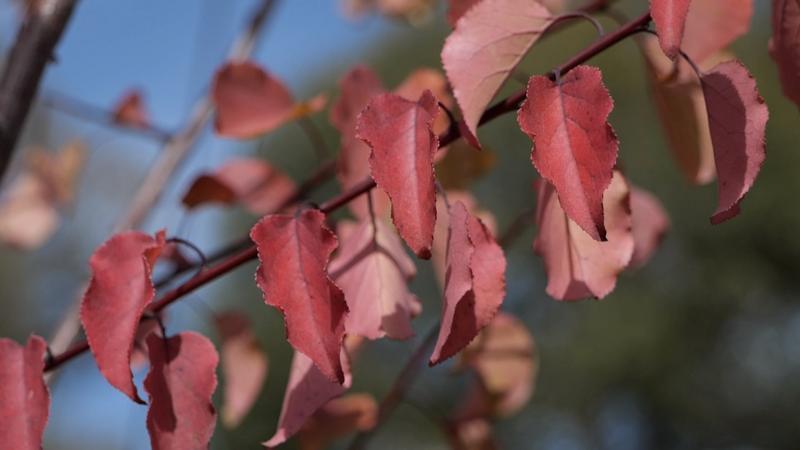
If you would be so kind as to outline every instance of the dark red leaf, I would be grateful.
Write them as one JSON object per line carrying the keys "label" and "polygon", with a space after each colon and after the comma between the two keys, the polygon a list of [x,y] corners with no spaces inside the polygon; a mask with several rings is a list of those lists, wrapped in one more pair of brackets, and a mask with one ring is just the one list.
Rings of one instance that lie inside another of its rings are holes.
{"label": "dark red leaf", "polygon": [[192,209],[205,204],[214,203],[229,205],[238,202],[254,214],[262,215],[268,213],[274,212],[295,194],[296,188],[294,181],[278,169],[266,162],[255,158],[232,159],[214,172],[201,175],[195,180],[183,198],[182,202],[187,208]]}
{"label": "dark red leaf", "polygon": [[784,94],[800,107],[800,0],[773,0],[772,9],[772,20],[773,36],[770,42],[770,52],[778,66],[780,78]]}
{"label": "dark red leaf", "polygon": [[216,315],[214,321],[222,340],[221,347],[222,366],[224,377],[224,400],[222,408],[222,423],[229,428],[235,428],[250,410],[261,391],[267,374],[268,366],[267,357],[252,330],[249,319],[244,314],[232,311]]}
{"label": "dark red leaf", "polygon": [[531,160],[541,176],[555,186],[560,202],[568,216],[595,240],[606,240],[603,207],[603,194],[610,183],[618,152],[618,140],[607,119],[613,107],[613,101],[602,82],[602,75],[599,69],[587,66],[579,66],[568,73],[556,83],[543,76],[531,77],[527,90],[526,99],[518,113],[518,121],[521,128],[534,142]]}
{"label": "dark red leaf", "polygon": [[392,204],[392,216],[399,233],[415,254],[422,258],[429,259],[436,216],[433,158],[438,146],[438,138],[431,128],[438,113],[437,100],[427,89],[416,103],[392,94],[385,94],[374,98],[358,118],[357,135],[371,146],[370,165],[372,175],[379,187],[388,194]]}
{"label": "dark red leaf", "polygon": [[537,214],[538,234],[534,242],[534,251],[543,258],[548,281],[546,290],[549,295],[558,300],[577,300],[590,297],[601,299],[615,288],[617,275],[628,266],[633,253],[634,241],[631,229],[631,216],[629,204],[629,187],[621,174],[616,171],[604,197],[605,222],[608,232],[608,241],[599,242],[590,237],[566,215],[552,186],[542,180],[538,180]]}
{"label": "dark red leaf", "polygon": [[665,54],[672,59],[676,59],[679,53],[686,23],[686,18],[688,13],[691,0],[651,0],[651,15],[657,30],[661,47]]}
{"label": "dark red leaf", "polygon": [[309,418],[330,400],[343,394],[352,385],[352,379],[346,353],[343,348],[340,353],[340,364],[344,370],[345,376],[342,383],[332,381],[330,377],[321,372],[311,360],[300,352],[295,352],[290,370],[289,379],[284,396],[281,412],[276,432],[264,445],[270,448],[280,445],[299,431]]}
{"label": "dark red leaf", "polygon": [[266,216],[253,227],[250,235],[258,250],[260,265],[256,274],[256,280],[264,295],[265,303],[281,310],[285,320],[288,340],[295,349],[309,357],[326,377],[340,384],[344,381],[344,374],[339,360],[348,309],[342,292],[329,278],[326,270],[330,256],[337,246],[337,237],[324,225],[325,215],[317,210],[306,210],[294,216],[280,215]]}
{"label": "dark red leaf", "polygon": [[765,158],[765,134],[769,113],[763,98],[759,95],[755,81],[746,68],[738,61],[730,61],[717,66],[708,73],[703,75],[701,80],[708,113],[718,179],[718,206],[710,222],[717,224],[739,215],[741,201],[753,185]]}
{"label": "dark red leaf", "polygon": [[506,260],[502,250],[484,224],[469,213],[463,203],[457,202],[450,207],[450,228],[448,240],[447,263],[447,273],[445,281],[444,302],[440,331],[434,351],[430,359],[430,364],[434,365],[450,357],[460,351],[472,341],[481,329],[488,325],[497,312],[505,296],[505,278]]}
{"label": "dark red leaf", "polygon": [[193,332],[184,332],[166,339],[151,333],[147,341],[151,366],[150,370],[144,382],[144,386],[149,395],[150,404],[147,416],[147,426],[153,450],[195,450],[207,448],[215,427],[216,415],[211,399],[217,384],[216,371],[218,356],[213,344],[205,337]]}
{"label": "dark red leaf", "polygon": [[165,245],[165,231],[158,232],[155,237],[139,232],[130,231],[117,234],[95,251],[90,260],[92,277],[81,304],[81,320],[89,345],[101,372],[108,382],[138,403],[143,403],[133,383],[130,367],[131,353],[141,316],[154,297],[155,291],[151,278],[152,267]]}
{"label": "dark red leaf", "polygon": [[0,338],[0,447],[11,450],[40,450],[42,446],[42,438],[48,418],[50,401],[48,390],[43,378],[44,360],[47,344],[41,337],[31,336],[24,347],[9,339]]}
{"label": "dark red leaf", "polygon": [[483,0],[472,7],[458,20],[456,28],[447,39],[441,54],[443,64],[464,118],[465,123],[472,135],[477,136],[477,128],[481,115],[520,61],[552,22],[553,17],[545,6],[536,0]]}

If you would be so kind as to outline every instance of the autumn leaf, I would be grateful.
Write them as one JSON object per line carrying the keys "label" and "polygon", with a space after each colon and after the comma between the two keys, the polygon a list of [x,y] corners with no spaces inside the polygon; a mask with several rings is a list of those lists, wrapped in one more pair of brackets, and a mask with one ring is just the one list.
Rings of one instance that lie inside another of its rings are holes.
{"label": "autumn leaf", "polygon": [[658,249],[670,227],[669,218],[662,204],[651,192],[632,186],[630,196],[630,204],[632,216],[632,229],[634,241],[634,251],[630,263],[630,267],[641,267],[649,261]]}
{"label": "autumn leaf", "polygon": [[429,258],[436,218],[433,156],[438,147],[438,138],[431,128],[438,113],[437,99],[427,89],[416,103],[392,94],[384,94],[374,98],[366,109],[359,115],[356,135],[371,147],[370,164],[372,176],[379,187],[388,194],[392,205],[392,217],[400,235],[416,255],[425,259]]}
{"label": "autumn leaf", "polygon": [[212,98],[217,110],[215,121],[215,130],[221,136],[233,138],[250,138],[267,133],[296,118],[305,116],[322,109],[326,103],[321,96],[304,103],[296,103],[292,95],[280,80],[249,60],[241,62],[228,62],[216,72],[212,88]]}
{"label": "autumn leaf", "polygon": [[477,136],[477,128],[481,115],[520,61],[553,21],[551,13],[538,0],[483,0],[470,9],[458,20],[456,28],[445,41],[441,56],[444,67],[463,115],[466,126],[473,136]]}
{"label": "autumn leaf", "polygon": [[590,297],[601,299],[610,293],[615,287],[617,275],[629,265],[634,248],[629,200],[629,187],[620,173],[616,171],[604,196],[605,224],[608,231],[608,240],[604,242],[596,241],[571,220],[563,210],[553,187],[542,180],[538,180],[537,214],[538,234],[534,243],[534,251],[543,258],[548,281],[546,290],[549,295],[558,300],[577,300]]}
{"label": "autumn leaf", "polygon": [[784,95],[800,107],[800,0],[772,0],[772,24],[773,34],[769,46],[770,54],[777,64]]}
{"label": "autumn leaf", "polygon": [[155,291],[151,278],[152,269],[165,244],[165,232],[160,230],[154,237],[140,232],[130,231],[116,234],[95,251],[89,260],[92,276],[81,303],[80,318],[91,350],[101,372],[110,384],[125,394],[135,402],[144,404],[133,383],[130,366],[132,349],[140,320],[145,309],[154,298]]}
{"label": "autumn leaf", "polygon": [[416,268],[393,230],[380,220],[363,219],[359,224],[343,223],[339,225],[339,236],[342,242],[340,251],[330,265],[329,271],[332,277],[344,292],[349,311],[345,326],[348,335],[360,335],[373,340],[386,336],[393,339],[406,339],[414,335],[410,320],[420,312],[421,306],[417,298],[408,289],[407,283],[416,273]]}
{"label": "autumn leaf", "polygon": [[309,419],[298,434],[298,446],[300,450],[325,450],[337,438],[348,434],[354,431],[365,431],[373,428],[377,424],[378,406],[374,398],[369,394],[355,393],[330,400]]}
{"label": "autumn leaf", "polygon": [[432,366],[458,353],[472,341],[481,329],[488,325],[498,310],[505,296],[505,278],[506,260],[503,252],[483,223],[469,213],[463,203],[457,202],[450,207],[450,226],[446,264],[447,270],[444,292],[444,304],[439,335],[430,362]]}
{"label": "autumn leaf", "polygon": [[[429,90],[433,95],[441,104],[450,109],[454,106],[455,102],[450,92],[447,80],[443,73],[437,70],[431,68],[423,67],[415,70],[408,74],[404,80],[394,89],[394,93],[410,101],[415,101],[421,97],[425,90]],[[432,127],[434,132],[438,135],[445,133],[450,125],[450,120],[446,114],[438,114]],[[444,156],[445,152],[443,148],[442,151],[436,153],[435,158],[440,155]]]}
{"label": "autumn leaf", "polygon": [[213,172],[200,175],[194,181],[182,199],[183,204],[190,210],[206,204],[219,204],[228,205],[239,203],[252,213],[259,215],[275,212],[284,204],[296,194],[296,186],[293,180],[284,173],[267,162],[254,158],[237,158],[226,163]]}
{"label": "autumn leaf", "polygon": [[[367,144],[356,137],[356,126],[358,114],[367,106],[372,98],[385,92],[380,80],[376,74],[366,66],[357,66],[351,70],[339,81],[340,95],[331,108],[330,120],[340,133],[340,151],[337,163],[337,178],[343,190],[348,190],[365,179],[370,174],[369,165],[370,148]],[[385,193],[378,190],[373,190],[368,194],[372,198],[374,213],[379,216],[388,210],[389,200]],[[363,198],[355,199],[348,204],[349,208],[358,219],[369,217],[367,197]]]}
{"label": "autumn leaf", "polygon": [[151,368],[144,382],[144,386],[149,395],[150,404],[147,416],[147,426],[153,450],[194,450],[207,448],[214,431],[216,420],[216,415],[211,399],[217,384],[216,371],[218,356],[213,344],[205,337],[193,332],[184,332],[169,338],[152,335],[148,337],[147,344],[150,358]]}
{"label": "autumn leaf", "polygon": [[340,363],[344,370],[345,376],[342,383],[333,381],[318,369],[318,366],[302,353],[295,351],[289,374],[289,379],[286,389],[276,432],[264,445],[270,449],[283,443],[298,432],[309,418],[332,399],[340,396],[351,386],[352,382],[349,365],[345,351],[341,348],[340,357]]}
{"label": "autumn leaf", "polygon": [[727,0],[723,2],[716,0],[691,0],[685,26],[682,45],[682,50],[698,64],[703,65],[716,54],[724,50],[738,38],[746,34],[750,27],[750,22],[753,15],[753,0]]}
{"label": "autumn leaf", "polygon": [[709,72],[703,75],[701,80],[708,113],[716,167],[718,176],[718,206],[711,219],[712,224],[718,224],[739,215],[741,202],[754,183],[765,158],[765,132],[769,114],[766,104],[758,92],[755,80],[740,61],[730,61],[718,65]]}
{"label": "autumn leaf", "polygon": [[231,311],[219,314],[214,317],[214,322],[222,340],[221,349],[222,368],[224,376],[224,400],[222,408],[222,422],[228,429],[237,427],[250,410],[260,394],[267,374],[268,366],[267,357],[252,330],[249,319],[242,313]]}
{"label": "autumn leaf", "polygon": [[0,442],[3,448],[18,450],[42,450],[43,433],[49,416],[50,396],[43,377],[47,344],[40,336],[31,336],[24,347],[9,339],[0,338],[0,418]]}
{"label": "autumn leaf", "polygon": [[114,123],[125,126],[137,128],[148,128],[150,125],[149,115],[145,107],[142,93],[137,90],[131,90],[124,93],[114,106],[112,110],[112,115]]}
{"label": "autumn leaf", "polygon": [[682,59],[676,62],[669,60],[658,47],[656,40],[645,36],[639,43],[645,58],[648,78],[657,112],[667,138],[667,143],[681,171],[688,181],[695,184],[707,184],[714,180],[716,173],[713,157],[713,151],[705,102],[701,85],[697,75],[687,62]]}
{"label": "autumn leaf", "polygon": [[568,216],[595,240],[606,240],[603,206],[603,194],[610,183],[618,152],[618,140],[607,119],[613,107],[613,101],[602,82],[602,74],[598,68],[580,65],[555,82],[543,76],[532,76],[527,87],[526,98],[518,113],[519,126],[534,142],[531,160],[542,177],[555,186],[560,202]]}
{"label": "autumn leaf", "polygon": [[61,221],[61,210],[70,207],[74,200],[76,186],[86,159],[86,148],[78,141],[73,141],[57,152],[50,152],[38,149],[28,153],[25,170],[14,180],[0,200],[0,241],[12,247],[24,250],[31,250],[45,244],[56,231]]}
{"label": "autumn leaf", "polygon": [[691,0],[650,0],[651,7],[650,8],[652,18],[658,33],[660,46],[665,54],[671,59],[675,60],[678,56],[683,38],[687,15],[689,11]]}
{"label": "autumn leaf", "polygon": [[[437,196],[437,220],[434,235],[434,243],[432,249],[432,258],[431,258],[434,274],[442,288],[445,284],[447,251],[450,223],[450,216],[448,207],[442,195]],[[449,202],[453,204],[460,202],[464,204],[470,214],[477,217],[487,228],[492,234],[496,234],[497,224],[494,215],[488,210],[481,208],[474,196],[469,191],[449,190],[445,192]]]}
{"label": "autumn leaf", "polygon": [[344,380],[344,374],[339,360],[348,309],[342,291],[331,281],[326,270],[330,256],[337,246],[336,236],[324,225],[325,215],[317,210],[306,210],[293,216],[283,215],[269,215],[260,220],[252,229],[250,235],[257,248],[260,264],[256,273],[256,281],[263,294],[266,303],[279,309],[284,316],[288,341],[295,349],[309,357],[324,375],[332,381],[341,384]]}

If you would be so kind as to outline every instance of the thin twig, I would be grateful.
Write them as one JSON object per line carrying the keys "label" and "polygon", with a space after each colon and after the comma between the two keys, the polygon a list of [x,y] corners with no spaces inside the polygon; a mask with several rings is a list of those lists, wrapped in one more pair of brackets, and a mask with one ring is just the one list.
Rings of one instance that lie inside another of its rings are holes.
{"label": "thin twig", "polygon": [[45,106],[67,115],[105,126],[113,127],[152,138],[162,142],[168,141],[171,137],[172,133],[163,128],[154,125],[140,126],[128,125],[114,121],[114,114],[110,111],[96,106],[79,99],[60,93],[53,91],[46,91],[43,96],[41,103]]}
{"label": "thin twig", "polygon": [[55,48],[73,12],[77,0],[44,0],[37,2],[27,2],[26,15],[4,67],[4,71],[0,80],[0,180],[1,180],[15,149],[18,139],[38,90],[41,78],[48,63],[54,59]]}

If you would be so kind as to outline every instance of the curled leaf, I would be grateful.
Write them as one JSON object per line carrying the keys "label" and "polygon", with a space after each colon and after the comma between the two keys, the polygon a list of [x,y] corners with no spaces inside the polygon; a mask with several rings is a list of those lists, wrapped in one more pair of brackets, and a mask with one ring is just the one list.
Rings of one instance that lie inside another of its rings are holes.
{"label": "curled leaf", "polygon": [[603,206],[603,194],[610,183],[618,152],[618,140],[607,119],[613,107],[613,101],[602,82],[602,75],[599,69],[587,66],[578,66],[555,83],[545,76],[532,76],[527,87],[526,98],[518,113],[518,121],[521,128],[534,142],[531,159],[541,176],[555,186],[560,203],[567,215],[595,240],[606,240]]}
{"label": "curled leaf", "polygon": [[596,241],[571,220],[564,211],[552,185],[541,180],[537,181],[537,214],[538,234],[534,242],[534,251],[543,258],[548,281],[546,290],[549,295],[558,300],[577,300],[590,297],[601,299],[615,288],[617,275],[628,266],[634,250],[629,199],[629,186],[619,172],[615,172],[604,198],[605,222],[608,233],[606,242]]}
{"label": "curled leaf", "polygon": [[441,56],[444,67],[463,115],[466,126],[473,136],[477,136],[477,128],[481,115],[520,61],[553,21],[552,14],[537,0],[483,0],[472,7],[458,20],[456,28],[445,41]]}
{"label": "curled leaf", "polygon": [[444,291],[444,304],[439,335],[429,363],[433,366],[459,352],[471,342],[482,328],[488,325],[497,312],[505,296],[505,278],[506,260],[502,250],[484,224],[469,213],[463,203],[457,202],[451,206],[447,256],[447,272]]}
{"label": "curled leaf", "polygon": [[24,347],[9,339],[0,338],[0,418],[0,442],[3,448],[18,450],[38,450],[42,448],[43,433],[48,420],[50,400],[49,393],[43,377],[47,344],[40,336],[31,336]]}
{"label": "curled leaf", "polygon": [[372,176],[379,187],[388,194],[392,205],[392,217],[399,233],[415,254],[424,259],[429,259],[436,217],[433,157],[438,147],[438,137],[432,130],[433,123],[438,113],[437,99],[427,89],[416,103],[392,94],[384,94],[374,98],[366,109],[359,115],[356,135],[371,147],[370,164]]}
{"label": "curled leaf", "polygon": [[165,233],[161,230],[155,237],[139,232],[130,231],[116,234],[95,251],[89,260],[92,276],[81,303],[80,318],[91,350],[101,372],[110,384],[125,394],[135,402],[144,404],[133,383],[130,366],[132,350],[140,320],[145,309],[154,298],[155,291],[151,278],[152,269],[165,244]]}
{"label": "curled leaf", "polygon": [[222,340],[221,347],[222,366],[224,377],[224,400],[222,408],[222,423],[229,428],[235,428],[251,409],[261,391],[265,379],[267,375],[268,363],[267,357],[252,330],[249,319],[243,314],[231,311],[217,315],[214,321]]}
{"label": "curled leaf", "polygon": [[214,172],[201,175],[195,179],[191,186],[184,196],[182,202],[188,209],[194,209],[202,205],[217,203],[227,205],[238,203],[242,204],[248,211],[259,215],[274,212],[294,196],[296,189],[294,181],[281,171],[268,163],[259,159],[252,158],[232,159]]}
{"label": "curled leaf", "polygon": [[738,61],[730,61],[716,66],[702,77],[702,85],[707,107],[716,167],[718,175],[718,206],[710,220],[714,225],[739,215],[741,202],[754,183],[765,159],[765,133],[769,114],[766,104],[758,92],[755,80],[742,63]]}
{"label": "curled leaf", "polygon": [[406,252],[396,234],[380,220],[363,219],[359,224],[346,223],[339,226],[339,236],[342,242],[340,251],[331,264],[329,270],[331,275],[344,292],[349,311],[345,326],[348,335],[359,335],[372,339],[376,339],[387,336],[393,339],[406,339],[414,335],[410,320],[422,310],[419,301],[408,289],[407,283],[416,273],[416,268]]}
{"label": "curled leaf", "polygon": [[800,107],[800,0],[773,0],[772,7],[772,22],[773,36],[770,41],[769,50],[778,67],[784,95]]}
{"label": "curled leaf", "polygon": [[257,248],[260,264],[256,273],[256,281],[263,294],[266,303],[279,309],[284,316],[288,341],[295,349],[309,357],[324,375],[334,382],[341,384],[344,380],[344,373],[340,361],[340,355],[348,310],[341,290],[331,281],[326,270],[330,256],[337,246],[336,236],[324,225],[325,215],[317,210],[306,210],[294,216],[280,215],[267,215],[253,227],[250,235]]}
{"label": "curled leaf", "polygon": [[309,418],[332,399],[340,396],[352,385],[349,365],[344,348],[340,353],[341,360],[340,364],[344,368],[345,376],[342,383],[333,381],[318,369],[318,366],[302,353],[296,351],[290,368],[289,379],[286,389],[276,432],[264,445],[270,449],[283,443],[299,431]]}
{"label": "curled leaf", "polygon": [[147,416],[147,426],[153,450],[194,450],[207,448],[215,428],[216,414],[211,399],[217,384],[216,371],[218,356],[213,344],[205,337],[193,332],[184,332],[169,338],[151,335],[147,339],[151,367],[144,382],[144,386],[149,395],[150,404]]}
{"label": "curled leaf", "polygon": [[650,0],[651,8],[651,15],[656,27],[658,33],[660,46],[666,55],[671,59],[675,60],[678,56],[686,24],[686,18],[689,11],[691,0]]}

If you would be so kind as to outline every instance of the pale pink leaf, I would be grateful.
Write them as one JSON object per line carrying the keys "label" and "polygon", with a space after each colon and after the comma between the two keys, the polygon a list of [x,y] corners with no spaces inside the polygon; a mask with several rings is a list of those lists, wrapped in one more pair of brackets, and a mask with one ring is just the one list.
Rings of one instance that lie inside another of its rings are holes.
{"label": "pale pink leaf", "polygon": [[662,204],[651,192],[632,186],[630,196],[630,204],[632,216],[632,229],[634,241],[634,251],[630,263],[630,267],[641,267],[649,261],[658,249],[670,227],[670,222],[667,214]]}

